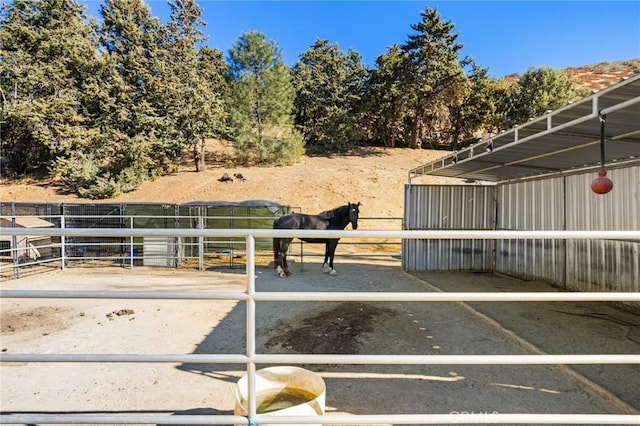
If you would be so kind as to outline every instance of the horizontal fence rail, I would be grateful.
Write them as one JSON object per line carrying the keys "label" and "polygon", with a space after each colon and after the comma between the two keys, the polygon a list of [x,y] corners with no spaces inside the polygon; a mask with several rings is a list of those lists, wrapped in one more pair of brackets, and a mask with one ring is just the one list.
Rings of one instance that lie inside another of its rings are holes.
{"label": "horizontal fence rail", "polygon": [[[545,231],[523,230],[322,230],[237,229],[136,229],[104,228],[75,228],[71,229],[53,228],[38,228],[38,233],[43,235],[58,236],[125,237],[243,237],[250,236],[254,238],[316,238],[320,236],[324,238],[391,238],[414,239],[488,239],[492,240],[505,239],[590,239],[599,240],[603,239],[614,240],[640,241],[640,231],[636,230],[614,231]],[[33,228],[8,228],[2,228],[2,233],[9,235],[33,235]]]}
{"label": "horizontal fence rail", "polygon": [[146,291],[66,291],[43,290],[39,291],[16,290],[0,290],[0,297],[9,298],[42,298],[71,299],[146,299],[221,300],[237,300],[242,301],[250,299],[257,301],[328,301],[332,302],[355,301],[380,302],[453,302],[457,301],[482,302],[550,302],[605,301],[609,302],[628,301],[640,302],[640,293],[630,292],[617,293],[601,292],[568,293],[550,292],[513,292],[509,293],[491,292],[474,293],[468,292],[448,292],[444,293],[420,292],[401,293],[397,292],[379,292],[373,293],[351,292],[295,292],[257,292],[251,297],[245,293],[235,292],[168,292]]}
{"label": "horizontal fence rail", "polygon": [[[320,422],[324,424],[366,424],[371,425],[408,424],[547,424],[636,425],[640,423],[640,416],[634,415],[563,414],[526,414],[468,413],[455,411],[449,414],[425,415],[360,415],[346,416],[342,415],[322,416],[279,416],[259,415],[252,419],[250,425],[255,426],[262,424],[316,424]],[[218,425],[247,424],[249,420],[245,417],[225,415],[212,416],[204,415],[182,415],[178,417],[145,415],[100,416],[95,415],[69,415],[65,417],[67,424],[112,424],[115,418],[118,424],[146,424],[169,425],[175,426],[177,422],[181,425]],[[17,414],[12,416],[12,423],[33,424],[56,424],[60,416],[54,415],[23,415]]]}
{"label": "horizontal fence rail", "polygon": [[[640,364],[640,354],[609,354],[491,355],[334,355],[308,354],[282,355],[256,353],[256,302],[275,301],[301,301],[440,302],[480,302],[629,301],[640,302],[640,292],[619,293],[600,292],[580,293],[552,292],[479,293],[465,292],[440,293],[430,292],[395,293],[391,292],[258,292],[255,288],[255,238],[293,237],[439,239],[600,239],[640,241],[640,231],[455,231],[451,230],[425,231],[377,231],[371,230],[327,231],[253,229],[168,229],[38,228],[38,234],[65,237],[89,236],[94,237],[169,237],[246,238],[247,261],[246,268],[246,292],[204,291],[116,291],[0,290],[0,298],[81,299],[120,299],[237,300],[246,303],[246,352],[241,354],[72,354],[50,353],[0,353],[0,364],[6,362],[92,363],[194,363],[245,364],[248,381],[248,416],[212,415],[186,415],[182,416],[109,414],[104,415],[16,413],[0,414],[0,423],[47,424],[210,424],[356,424],[640,424],[640,415],[574,414],[514,414],[454,412],[443,414],[283,416],[256,413],[256,364],[352,364],[381,365],[507,365]],[[2,228],[3,235],[32,235],[33,229],[15,228]]]}
{"label": "horizontal fence rail", "polygon": [[0,354],[0,362],[65,362],[158,363],[210,363],[233,364],[252,362],[258,364],[338,364],[361,365],[392,365],[397,364],[412,365],[542,365],[561,364],[565,365],[592,364],[640,364],[640,354],[554,355],[334,355],[308,355],[300,354],[290,355],[268,354],[257,354],[253,356],[224,354],[196,355],[165,354],[161,355],[111,354],[19,354]]}

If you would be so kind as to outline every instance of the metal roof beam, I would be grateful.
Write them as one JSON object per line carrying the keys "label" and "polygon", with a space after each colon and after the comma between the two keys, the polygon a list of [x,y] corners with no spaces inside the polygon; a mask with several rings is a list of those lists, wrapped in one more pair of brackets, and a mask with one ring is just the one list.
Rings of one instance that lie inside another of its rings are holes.
{"label": "metal roof beam", "polygon": [[[607,137],[608,141],[622,140],[632,143],[632,146],[618,146],[616,162],[640,157],[640,149],[636,152],[633,143],[638,141],[630,138],[640,134],[640,123],[634,116],[640,117],[640,74],[637,75],[556,110],[496,135],[492,136],[459,151],[454,152],[423,166],[414,169],[409,172],[409,177],[423,175],[438,175],[463,178],[478,178],[477,174],[485,172],[496,181],[505,180],[495,171],[542,158],[552,158],[557,155],[565,161],[563,169],[570,170],[590,166],[590,161],[586,161],[578,155],[567,162],[566,153],[591,147],[599,142],[600,126],[588,124],[589,121],[603,115],[612,114],[608,119],[610,132],[614,130],[617,134]],[[502,151],[501,162],[491,161],[486,157]],[[512,170],[509,180],[525,176]],[[527,144],[525,149],[517,149],[524,144]],[[472,163],[480,168],[469,167]],[[524,137],[519,137],[524,133],[528,134]],[[562,171],[559,165],[556,171]]]}

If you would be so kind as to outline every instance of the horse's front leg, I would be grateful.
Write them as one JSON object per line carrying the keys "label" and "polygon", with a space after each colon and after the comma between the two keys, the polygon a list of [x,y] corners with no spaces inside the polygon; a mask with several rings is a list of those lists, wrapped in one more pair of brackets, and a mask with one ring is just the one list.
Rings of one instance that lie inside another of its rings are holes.
{"label": "horse's front leg", "polygon": [[325,247],[325,256],[323,264],[323,272],[332,275],[336,275],[337,273],[333,266],[335,250],[337,246],[337,240],[328,240]]}
{"label": "horse's front leg", "polygon": [[284,268],[285,266],[284,262],[286,262],[286,258],[283,258],[282,253],[278,251],[278,258],[276,270],[276,275],[280,277],[286,277],[287,275]]}
{"label": "horse's front leg", "polygon": [[331,272],[332,268],[328,265],[329,257],[329,240],[327,240],[325,244],[325,250],[323,263],[322,268],[323,273],[327,273],[328,274]]}

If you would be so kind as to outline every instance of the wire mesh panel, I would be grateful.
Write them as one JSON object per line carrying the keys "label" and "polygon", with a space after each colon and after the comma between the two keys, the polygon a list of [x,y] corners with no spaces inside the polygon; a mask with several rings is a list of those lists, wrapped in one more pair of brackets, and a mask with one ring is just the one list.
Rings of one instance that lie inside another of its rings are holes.
{"label": "wire mesh panel", "polygon": [[[154,238],[135,238],[131,237],[126,243],[124,250],[126,257],[125,261],[135,265],[164,266],[177,267],[184,256],[183,244],[180,238],[174,237],[160,239]],[[175,229],[181,227],[178,205],[170,204],[133,203],[124,205],[125,222],[124,226],[133,229]]]}
{"label": "wire mesh panel", "polygon": [[[65,228],[125,228],[124,215],[124,206],[120,204],[108,204],[62,204],[62,214],[65,219]],[[99,237],[73,236],[66,241],[67,258],[69,262],[112,258],[119,261],[124,250],[125,239],[117,237]]]}
{"label": "wire mesh panel", "polygon": [[4,217],[7,216],[33,216],[42,218],[50,221],[57,226],[60,222],[59,217],[61,213],[61,205],[56,203],[38,203],[16,202],[0,202],[0,215]]}
{"label": "wire mesh panel", "polygon": [[[201,229],[271,229],[275,219],[289,212],[291,207],[268,201],[256,200],[239,202],[225,202],[201,203],[192,206],[191,218],[201,218]],[[201,247],[208,266],[222,264],[231,266],[244,264],[246,253],[245,238],[217,238],[203,239]],[[272,239],[268,238],[257,238],[255,242],[257,252],[268,252],[271,259]]]}

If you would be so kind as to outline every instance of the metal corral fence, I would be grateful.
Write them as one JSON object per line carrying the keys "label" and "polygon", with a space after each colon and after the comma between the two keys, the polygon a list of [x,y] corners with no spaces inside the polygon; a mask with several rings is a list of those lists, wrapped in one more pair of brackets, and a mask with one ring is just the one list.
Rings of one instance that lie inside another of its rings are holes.
{"label": "metal corral fence", "polygon": [[[246,275],[246,290],[242,292],[206,291],[195,292],[181,291],[112,291],[0,290],[0,298],[120,299],[237,300],[246,303],[246,352],[231,354],[131,354],[0,353],[0,362],[147,363],[184,363],[245,364],[248,383],[248,416],[222,415],[181,415],[178,419],[168,415],[110,414],[42,414],[34,413],[0,414],[0,423],[45,424],[91,423],[96,424],[191,424],[318,424],[497,424],[640,424],[640,415],[576,414],[533,414],[529,413],[497,414],[484,413],[453,416],[446,414],[407,414],[295,416],[277,416],[256,413],[256,364],[458,365],[640,364],[640,354],[565,354],[543,355],[365,355],[262,354],[256,352],[256,303],[280,301],[446,302],[455,301],[605,301],[612,302],[629,301],[640,302],[640,292],[482,292],[447,293],[429,292],[258,292],[255,287],[256,269],[256,239],[280,237],[376,238],[427,239],[543,239],[586,240],[625,239],[640,240],[640,231],[363,231],[318,231],[250,229],[227,230],[215,229],[110,229],[89,228],[75,229],[47,228],[42,230],[43,235],[65,238],[79,237],[131,239],[142,238],[197,238],[211,239],[244,238],[247,252]],[[17,237],[29,235],[29,229],[8,227],[4,232]]]}
{"label": "metal corral fence", "polygon": [[[197,202],[182,204],[138,203],[99,203],[95,204],[51,203],[0,203],[0,227],[30,228],[31,232],[19,238],[0,232],[0,273],[3,277],[12,276],[16,277],[28,267],[59,266],[65,267],[94,262],[134,266],[132,265],[205,268],[208,261],[215,264],[222,258],[226,261],[241,256],[236,252],[244,247],[244,239],[157,237],[117,237],[97,238],[92,236],[76,234],[68,237],[52,237],[42,233],[43,229],[53,227],[69,229],[87,228],[142,229],[242,229],[271,228],[274,219],[291,211],[291,207],[263,200],[252,200],[241,202]],[[255,242],[259,250],[268,250],[272,244],[270,240],[262,239]]]}
{"label": "metal corral fence", "polygon": [[[98,237],[77,233],[70,236],[50,236],[45,231],[49,228],[77,229],[81,228],[143,229],[271,229],[276,218],[301,209],[261,200],[241,202],[196,202],[183,204],[133,203],[109,204],[0,203],[0,277],[6,279],[56,268],[97,265],[102,266],[111,265],[128,267],[143,266],[175,267],[205,269],[218,266],[229,267],[244,267],[246,256],[245,238],[216,236],[180,237],[172,236],[114,237]],[[340,245],[360,245],[360,251],[383,252],[400,255],[401,240],[357,241],[346,239]],[[255,242],[258,264],[272,262],[272,238],[257,238]],[[403,218],[390,218],[362,217],[361,222],[391,223],[393,228],[401,229]],[[2,230],[8,227],[29,228],[28,235],[12,236]],[[305,252],[303,242],[291,246],[291,253],[297,253],[303,262]],[[306,252],[307,257],[321,255],[323,250],[310,248]]]}

